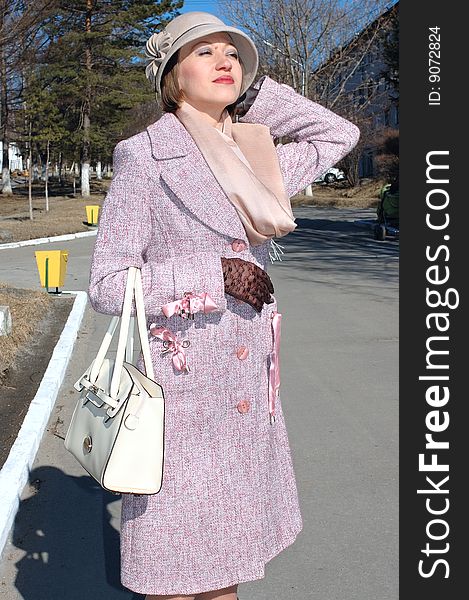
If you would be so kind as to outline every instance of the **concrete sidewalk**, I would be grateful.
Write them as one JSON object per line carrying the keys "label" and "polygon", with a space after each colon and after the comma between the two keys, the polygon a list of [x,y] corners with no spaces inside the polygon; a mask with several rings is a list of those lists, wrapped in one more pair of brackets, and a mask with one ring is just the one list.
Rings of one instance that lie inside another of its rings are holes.
{"label": "concrete sidewalk", "polygon": [[[239,585],[239,600],[325,600],[398,600],[398,251],[396,242],[375,242],[369,233],[354,226],[353,220],[367,216],[366,211],[333,210],[298,207],[293,210],[299,227],[281,243],[285,250],[283,261],[270,267],[282,320],[281,392],[300,495],[304,529],[295,543],[266,565],[266,579]],[[21,495],[21,505],[0,565],[0,597],[9,600],[53,600],[141,598],[121,588],[119,580],[119,497],[105,493],[91,480],[62,445],[76,399],[71,386],[88,365],[107,327],[108,318],[88,309],[59,395],[37,455],[28,484]],[[1,251],[0,279],[22,287],[40,287],[34,259],[34,246]],[[50,248],[69,250],[67,289],[86,290],[94,237],[50,244]]]}

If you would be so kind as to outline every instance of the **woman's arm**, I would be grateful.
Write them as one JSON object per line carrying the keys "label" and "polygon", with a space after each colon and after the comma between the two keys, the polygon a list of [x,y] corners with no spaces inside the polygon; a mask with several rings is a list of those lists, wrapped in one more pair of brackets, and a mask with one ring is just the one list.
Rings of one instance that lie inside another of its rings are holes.
{"label": "woman's arm", "polygon": [[163,261],[146,261],[147,250],[151,241],[155,242],[156,229],[154,213],[151,209],[150,194],[157,195],[157,183],[147,178],[142,170],[141,163],[126,139],[115,146],[113,158],[114,174],[112,182],[103,204],[91,266],[88,294],[91,304],[96,311],[114,315],[121,314],[128,266],[135,266],[141,268],[146,315],[161,316],[163,305],[183,297],[185,291],[193,291],[197,294],[207,292],[221,311],[226,310],[222,264],[219,253],[202,252],[192,255],[185,255],[183,260],[173,257]]}
{"label": "woman's arm", "polygon": [[[360,132],[357,126],[333,112],[295,92],[290,86],[278,83],[265,75],[252,86],[254,92],[251,96],[249,109],[238,121],[249,123],[258,123],[269,126],[272,137],[288,136],[293,142],[277,146],[277,152],[287,192],[290,198],[311,183],[320,175],[335,164],[352,150],[359,140]],[[258,94],[253,98],[256,89]],[[249,89],[246,98],[249,100]]]}

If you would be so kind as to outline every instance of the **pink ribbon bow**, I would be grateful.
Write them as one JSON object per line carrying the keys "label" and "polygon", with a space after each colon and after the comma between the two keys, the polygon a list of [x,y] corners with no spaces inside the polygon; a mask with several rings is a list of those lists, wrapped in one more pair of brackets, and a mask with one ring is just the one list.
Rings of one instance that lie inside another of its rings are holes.
{"label": "pink ribbon bow", "polygon": [[274,342],[273,340],[273,349],[270,355],[269,384],[269,411],[271,424],[275,423],[275,401],[279,393],[280,381],[280,369],[279,360],[280,340],[281,312],[273,311],[271,315]]}
{"label": "pink ribbon bow", "polygon": [[194,313],[200,312],[209,313],[215,311],[218,307],[208,293],[195,294],[192,292],[186,292],[183,298],[166,304],[161,307],[164,314],[168,318],[175,314],[176,314],[184,318],[191,318]]}
{"label": "pink ribbon bow", "polygon": [[174,366],[177,370],[189,372],[190,370],[188,366],[183,344],[177,340],[176,336],[168,329],[164,327],[157,327],[154,323],[150,325],[150,334],[160,339],[167,343],[167,348],[162,352],[172,352],[172,361]]}

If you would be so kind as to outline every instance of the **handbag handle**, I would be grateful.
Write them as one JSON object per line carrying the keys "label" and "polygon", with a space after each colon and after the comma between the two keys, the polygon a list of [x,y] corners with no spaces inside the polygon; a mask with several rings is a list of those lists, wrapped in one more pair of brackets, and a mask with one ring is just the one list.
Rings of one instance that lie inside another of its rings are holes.
{"label": "handbag handle", "polygon": [[135,295],[135,301],[138,329],[146,375],[150,379],[154,380],[154,374],[147,331],[143,295],[143,291],[140,268],[129,267],[121,317],[117,316],[113,317],[99,349],[90,374],[90,382],[96,381],[103,362],[108,350],[120,319],[121,320],[117,350],[110,389],[110,398],[116,398],[118,393],[124,359],[129,360],[129,352],[134,343],[129,340],[133,335],[133,329],[130,325],[132,320],[131,313],[132,301]]}

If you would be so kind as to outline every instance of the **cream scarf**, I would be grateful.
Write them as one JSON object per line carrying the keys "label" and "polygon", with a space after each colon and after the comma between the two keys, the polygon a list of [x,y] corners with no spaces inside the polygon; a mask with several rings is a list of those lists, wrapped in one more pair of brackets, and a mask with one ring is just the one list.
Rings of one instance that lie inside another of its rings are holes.
{"label": "cream scarf", "polygon": [[268,127],[261,124],[233,123],[227,109],[222,114],[223,132],[234,140],[251,166],[253,171],[239,158],[213,126],[201,118],[199,111],[184,101],[181,107],[177,109],[175,114],[189,133],[201,152],[215,177],[229,199],[237,210],[251,245],[257,246],[274,237],[283,237],[296,228],[289,198],[286,193],[277,155]]}

